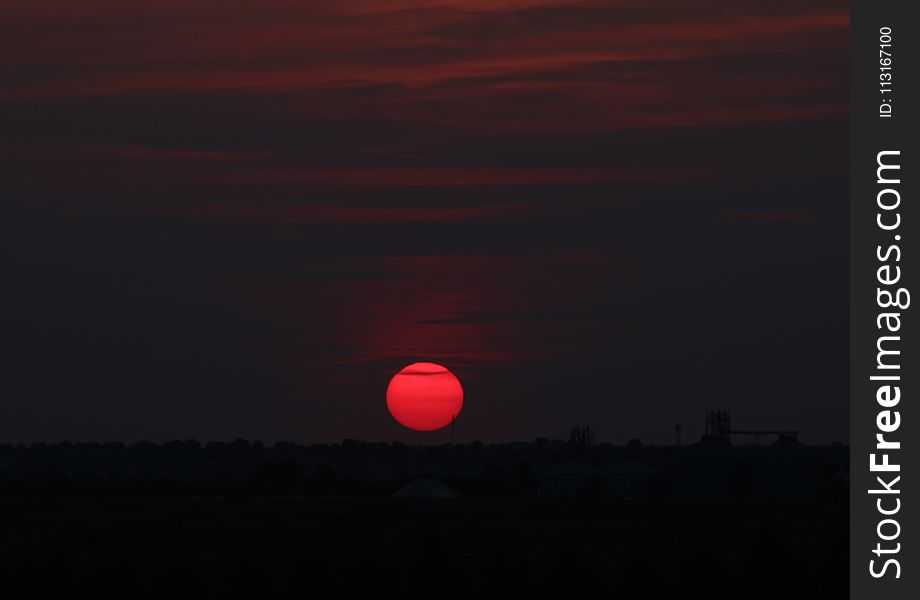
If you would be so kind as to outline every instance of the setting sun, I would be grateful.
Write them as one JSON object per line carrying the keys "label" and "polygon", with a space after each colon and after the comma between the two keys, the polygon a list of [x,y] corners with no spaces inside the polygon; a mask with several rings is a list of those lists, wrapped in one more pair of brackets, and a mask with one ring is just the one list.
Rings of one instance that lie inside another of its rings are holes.
{"label": "setting sun", "polygon": [[432,431],[447,426],[459,413],[463,404],[463,389],[457,377],[443,366],[434,363],[421,362],[412,364],[400,370],[391,380],[386,391],[387,406],[394,419],[404,426],[417,431]]}

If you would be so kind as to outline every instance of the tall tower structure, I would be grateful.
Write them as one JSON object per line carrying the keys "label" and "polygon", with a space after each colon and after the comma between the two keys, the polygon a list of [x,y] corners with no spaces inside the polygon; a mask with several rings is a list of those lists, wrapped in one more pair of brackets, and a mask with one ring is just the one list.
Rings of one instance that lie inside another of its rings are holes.
{"label": "tall tower structure", "polygon": [[707,438],[726,443],[730,443],[731,421],[730,411],[721,409],[706,410],[705,433]]}

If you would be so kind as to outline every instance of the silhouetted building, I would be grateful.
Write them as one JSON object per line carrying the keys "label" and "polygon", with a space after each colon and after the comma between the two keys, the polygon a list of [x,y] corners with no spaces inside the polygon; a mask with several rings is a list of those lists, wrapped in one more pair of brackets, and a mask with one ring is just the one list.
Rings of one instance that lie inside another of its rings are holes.
{"label": "silhouetted building", "polygon": [[595,433],[590,426],[576,426],[570,430],[569,443],[574,445],[585,446],[590,446],[595,444]]}

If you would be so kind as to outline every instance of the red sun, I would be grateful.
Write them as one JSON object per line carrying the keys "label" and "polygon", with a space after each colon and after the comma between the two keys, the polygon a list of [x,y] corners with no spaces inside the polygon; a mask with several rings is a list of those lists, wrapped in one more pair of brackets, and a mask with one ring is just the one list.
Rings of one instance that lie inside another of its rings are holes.
{"label": "red sun", "polygon": [[420,362],[407,366],[394,375],[388,386],[386,394],[387,407],[395,420],[406,427],[418,431],[432,431],[447,426],[459,413],[463,404],[463,389],[457,377],[443,366],[434,363]]}

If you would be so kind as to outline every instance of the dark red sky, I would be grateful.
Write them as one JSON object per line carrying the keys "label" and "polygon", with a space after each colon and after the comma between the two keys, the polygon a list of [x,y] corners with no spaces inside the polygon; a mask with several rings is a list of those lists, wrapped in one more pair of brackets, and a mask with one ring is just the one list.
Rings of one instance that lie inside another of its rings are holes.
{"label": "dark red sky", "polygon": [[800,428],[806,441],[847,440],[847,204],[848,16],[845,1],[804,0],[670,2],[529,0],[157,1],[11,1],[0,16],[0,166],[5,212],[1,225],[4,375],[0,384],[0,440],[250,438],[325,441],[353,438],[443,442],[403,430],[387,415],[384,394],[390,376],[411,361],[439,361],[460,376],[467,394],[458,437],[491,440],[563,437],[574,423],[594,425],[602,439],[668,441],[677,422],[693,437],[707,407],[731,407],[738,425]]}

